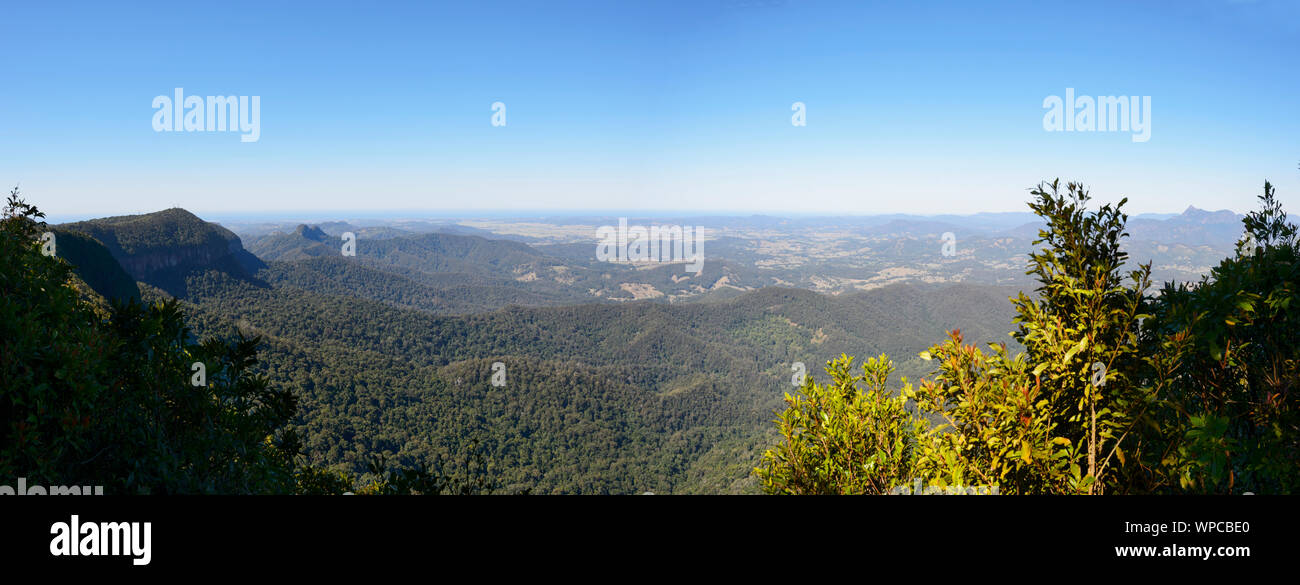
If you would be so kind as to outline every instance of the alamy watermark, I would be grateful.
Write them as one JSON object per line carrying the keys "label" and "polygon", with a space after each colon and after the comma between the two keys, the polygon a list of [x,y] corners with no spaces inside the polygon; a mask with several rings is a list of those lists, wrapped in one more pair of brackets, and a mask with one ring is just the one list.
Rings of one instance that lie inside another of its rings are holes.
{"label": "alamy watermark", "polygon": [[494,127],[504,127],[507,125],[506,110],[506,105],[500,101],[495,101],[491,106],[492,111],[491,124]]}
{"label": "alamy watermark", "polygon": [[16,486],[0,485],[0,496],[11,495],[103,495],[104,490],[103,486],[54,486],[28,485],[25,477],[18,477]]}
{"label": "alamy watermark", "polygon": [[51,525],[49,532],[52,536],[49,547],[49,554],[55,557],[74,556],[120,556],[130,558],[134,566],[148,565],[151,561],[151,522],[98,522],[82,521],[78,515],[71,515],[68,522],[56,522]]}
{"label": "alamy watermark", "polygon": [[342,256],[347,257],[356,257],[356,249],[357,237],[354,232],[348,231],[340,235],[343,242],[341,249]]}
{"label": "alamy watermark", "polygon": [[704,260],[703,252],[704,228],[699,225],[693,228],[677,225],[629,226],[627,218],[619,218],[619,226],[602,226],[597,228],[596,236],[599,241],[596,247],[596,259],[606,262],[686,262],[685,272],[698,273],[702,270]]}
{"label": "alamy watermark", "polygon": [[947,486],[925,485],[922,479],[914,478],[911,486],[905,484],[893,487],[890,491],[889,495],[1000,495],[999,485],[987,486]]}
{"label": "alamy watermark", "polygon": [[490,380],[492,386],[499,388],[506,386],[506,380],[507,370],[506,365],[502,362],[498,361],[491,364],[491,370],[492,372]]}
{"label": "alamy watermark", "polygon": [[943,243],[941,247],[941,255],[944,257],[954,257],[957,255],[956,242],[956,236],[954,232],[945,232],[940,236]]}
{"label": "alamy watermark", "polygon": [[805,365],[802,361],[797,361],[792,364],[791,370],[792,372],[791,381],[791,385],[795,387],[802,387],[805,383],[807,373],[807,369]]}
{"label": "alamy watermark", "polygon": [[151,123],[155,132],[242,132],[241,142],[257,142],[260,138],[260,96],[185,96],[183,88],[175,88],[173,96],[160,95],[153,98],[152,107],[156,110]]}
{"label": "alamy watermark", "polygon": [[1043,100],[1043,108],[1048,110],[1043,119],[1043,129],[1050,132],[1132,132],[1132,142],[1147,142],[1151,137],[1151,96],[1075,96],[1075,88],[1066,88],[1065,98],[1052,94]]}

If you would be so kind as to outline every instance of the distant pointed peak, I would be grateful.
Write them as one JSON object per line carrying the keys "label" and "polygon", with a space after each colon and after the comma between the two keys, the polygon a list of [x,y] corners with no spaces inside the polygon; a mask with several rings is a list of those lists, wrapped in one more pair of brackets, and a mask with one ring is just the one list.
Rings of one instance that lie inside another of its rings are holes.
{"label": "distant pointed peak", "polygon": [[324,241],[329,236],[318,226],[303,224],[299,224],[295,230],[295,233],[307,239],[318,241]]}
{"label": "distant pointed peak", "polygon": [[1204,224],[1213,223],[1229,223],[1236,222],[1238,217],[1234,212],[1228,209],[1222,209],[1214,211],[1198,208],[1193,205],[1189,205],[1185,211],[1179,215],[1170,219],[1176,219],[1183,222],[1191,222]]}

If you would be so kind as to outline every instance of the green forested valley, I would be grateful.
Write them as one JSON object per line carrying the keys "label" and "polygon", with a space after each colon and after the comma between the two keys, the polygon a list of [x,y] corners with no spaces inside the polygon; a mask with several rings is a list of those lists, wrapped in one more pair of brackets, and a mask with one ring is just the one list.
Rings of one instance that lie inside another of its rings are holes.
{"label": "green forested valley", "polygon": [[[1037,239],[1021,253],[1010,249],[1016,238],[985,237],[979,248],[1012,255],[980,260],[986,271],[1021,262],[1030,284],[979,284],[968,258],[945,259],[912,237],[896,248],[930,271],[955,275],[949,282],[911,281],[831,294],[777,284],[811,278],[810,268],[753,267],[716,257],[702,274],[685,274],[681,265],[635,267],[591,262],[565,246],[537,246],[473,234],[372,229],[355,256],[339,253],[338,239],[315,225],[256,237],[248,250],[235,233],[181,209],[48,226],[37,209],[12,192],[4,219],[4,421],[0,471],[59,481],[106,474],[123,493],[886,493],[919,477],[939,486],[1000,485],[1007,493],[1288,492],[1294,487],[1296,343],[1291,304],[1297,292],[1296,232],[1266,185],[1260,210],[1246,216],[1237,250],[1196,283],[1152,284],[1150,265],[1130,260],[1123,203],[1092,209],[1081,185],[1035,189],[1029,208],[1042,220]],[[836,253],[819,270],[842,283],[861,283],[862,266],[840,269]],[[764,246],[732,239],[717,244],[739,256]]]}

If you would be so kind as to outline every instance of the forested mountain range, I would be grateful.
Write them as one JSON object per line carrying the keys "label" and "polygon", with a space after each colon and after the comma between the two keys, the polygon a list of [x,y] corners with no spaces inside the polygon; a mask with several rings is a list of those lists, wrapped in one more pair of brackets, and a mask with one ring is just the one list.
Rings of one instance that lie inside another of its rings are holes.
{"label": "forested mountain range", "polygon": [[[821,364],[842,352],[914,355],[948,327],[963,326],[976,338],[1003,341],[1011,289],[975,286],[894,286],[835,297],[791,288],[767,288],[708,303],[612,302],[576,297],[499,275],[566,265],[517,242],[444,233],[362,242],[358,257],[344,257],[313,228],[277,239],[303,239],[291,248],[263,238],[265,247],[296,259],[284,261],[271,250],[266,267],[251,273],[238,261],[243,248],[216,224],[195,223],[174,210],[129,220],[89,221],[59,227],[117,243],[103,248],[132,266],[152,266],[137,256],[169,249],[180,260],[159,270],[137,271],[146,300],[179,296],[196,335],[257,334],[265,339],[261,366],[273,384],[291,389],[302,401],[297,427],[313,461],[361,472],[374,454],[408,465],[483,456],[504,486],[541,493],[719,492],[752,490],[749,472],[771,434],[770,420],[791,385],[792,365],[799,361],[815,376]],[[491,385],[491,364],[506,364],[506,385]],[[151,230],[160,235],[176,229],[182,237],[140,238]],[[915,376],[923,371],[918,359],[902,368]]]}
{"label": "forested mountain range", "polygon": [[197,270],[216,269],[248,280],[254,272],[266,266],[263,262],[243,248],[240,238],[232,232],[216,224],[206,222],[186,210],[175,208],[149,214],[111,217],[58,225],[61,231],[83,234],[101,243],[125,272],[137,281],[145,282],[178,296],[185,296],[185,276]]}
{"label": "forested mountain range", "polygon": [[[729,298],[741,292],[772,286],[788,286],[835,294],[878,288],[891,284],[960,283],[1030,286],[1024,272],[1027,254],[1043,225],[1030,213],[987,213],[968,216],[883,216],[782,218],[765,216],[731,217],[625,217],[630,225],[676,225],[701,227],[706,234],[704,249],[707,268],[699,275],[686,274],[672,264],[628,265],[594,261],[594,232],[601,226],[617,225],[620,218],[597,216],[462,219],[457,223],[410,220],[325,221],[316,224],[232,223],[254,253],[266,259],[286,259],[338,251],[340,235],[351,229],[362,241],[397,240],[414,247],[425,234],[478,235],[495,241],[509,239],[526,244],[542,258],[477,271],[484,276],[527,284],[528,290],[556,292],[567,301],[655,299],[674,302]],[[1229,210],[1207,211],[1191,207],[1180,214],[1134,216],[1124,245],[1135,263],[1152,261],[1155,281],[1194,281],[1232,251],[1242,234],[1241,216]],[[428,272],[437,261],[409,263],[409,259],[385,258],[392,250],[380,246],[370,258],[390,271],[399,266],[417,272]],[[315,239],[300,236],[308,229]]]}
{"label": "forested mountain range", "polygon": [[[796,361],[820,378],[822,365],[838,355],[893,355],[901,374],[915,378],[933,369],[915,355],[959,327],[970,341],[1009,342],[1010,298],[1024,288],[968,254],[947,259],[919,233],[950,224],[896,219],[876,227],[898,235],[888,254],[967,275],[965,280],[906,278],[818,293],[816,283],[880,273],[837,252],[804,266],[762,265],[752,256],[776,239],[726,235],[710,241],[701,274],[686,273],[681,264],[638,266],[593,261],[589,243],[500,239],[447,230],[413,233],[395,228],[358,241],[356,257],[343,256],[338,235],[350,225],[308,225],[249,238],[250,255],[236,234],[181,210],[58,225],[62,233],[79,234],[92,250],[69,258],[93,288],[121,298],[123,278],[103,263],[110,257],[128,277],[140,282],[145,300],[179,297],[196,335],[260,335],[264,341],[260,367],[273,384],[295,392],[302,406],[295,424],[312,462],[360,473],[376,454],[404,465],[455,462],[478,456],[506,488],[537,493],[744,492],[756,489],[749,473],[772,438],[771,420],[789,390]],[[1007,248],[999,264],[1014,266],[1016,239],[1002,233],[962,242],[986,255]],[[828,240],[817,249],[854,250],[852,242]],[[494,362],[505,364],[505,384],[492,384]],[[791,233],[791,242],[806,242],[806,234]],[[1206,234],[1189,221],[1188,233]]]}

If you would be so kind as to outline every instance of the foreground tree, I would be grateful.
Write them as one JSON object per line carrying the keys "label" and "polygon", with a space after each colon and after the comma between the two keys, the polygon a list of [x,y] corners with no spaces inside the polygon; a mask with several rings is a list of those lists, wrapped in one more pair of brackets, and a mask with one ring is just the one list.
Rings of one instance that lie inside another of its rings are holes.
{"label": "foreground tree", "polygon": [[850,357],[830,364],[831,385],[807,384],[804,397],[787,397],[788,408],[777,421],[783,441],[768,451],[756,473],[769,493],[884,493],[919,480],[933,486],[997,485],[1000,493],[1271,492],[1290,493],[1300,480],[1300,445],[1295,392],[1300,379],[1300,322],[1290,308],[1300,292],[1300,263],[1295,234],[1266,183],[1261,210],[1247,215],[1242,247],[1196,286],[1168,284],[1157,296],[1148,296],[1150,264],[1124,274],[1125,201],[1088,211],[1089,195],[1081,185],[1052,183],[1036,187],[1030,206],[1045,222],[1028,267],[1039,283],[1034,298],[1022,293],[1012,300],[1017,310],[1015,337],[1026,350],[1013,358],[1004,344],[993,344],[989,353],[965,343],[959,331],[920,356],[938,363],[937,373],[890,396],[881,377],[862,390],[845,374]]}
{"label": "foreground tree", "polygon": [[853,358],[843,356],[826,366],[832,382],[825,385],[816,384],[809,375],[805,380],[802,396],[786,394],[787,409],[777,420],[783,441],[764,454],[762,465],[755,470],[766,492],[786,494],[882,494],[896,485],[899,477],[909,477],[917,470],[917,439],[925,433],[927,425],[907,415],[904,398],[890,396],[886,387],[887,378],[893,370],[892,362],[884,356],[863,363],[861,376],[852,373]]}
{"label": "foreground tree", "polygon": [[939,360],[939,372],[914,390],[903,391],[923,411],[943,418],[946,432],[933,437],[928,468],[930,475],[953,476],[955,466],[963,479],[972,476],[1000,487],[1001,493],[1103,493],[1118,480],[1111,463],[1124,460],[1123,439],[1150,397],[1135,383],[1134,368],[1138,361],[1136,344],[1143,294],[1149,284],[1149,264],[1128,274],[1127,284],[1122,271],[1128,256],[1121,247],[1127,217],[1121,210],[1126,201],[1091,212],[1086,208],[1090,198],[1082,185],[1070,182],[1063,193],[1058,181],[1034,188],[1030,208],[1046,223],[1035,243],[1043,246],[1030,255],[1029,272],[1040,283],[1032,298],[1022,292],[1015,300],[1018,330],[1012,334],[1027,350],[1013,359],[1001,343],[990,356],[963,343],[959,333],[922,356]]}
{"label": "foreground tree", "polygon": [[107,493],[290,493],[296,490],[294,438],[282,430],[297,410],[292,394],[271,388],[250,369],[256,362],[257,339],[194,341],[175,302],[146,307],[135,302],[115,303],[106,311],[83,299],[71,266],[50,252],[56,247],[38,209],[22,201],[16,190],[11,193],[0,226],[0,285],[3,289],[0,316],[0,477],[25,477],[31,485],[103,485]]}
{"label": "foreground tree", "polygon": [[1300,421],[1297,392],[1300,381],[1300,254],[1297,248],[1297,230],[1277,203],[1273,186],[1266,182],[1260,198],[1261,208],[1244,218],[1245,232],[1234,257],[1224,260],[1196,285],[1166,283],[1154,307],[1145,338],[1148,383],[1157,390],[1152,423],[1142,437],[1145,453],[1134,472],[1132,482],[1146,491],[1187,491],[1199,493],[1293,493],[1300,485]]}

